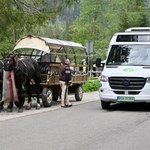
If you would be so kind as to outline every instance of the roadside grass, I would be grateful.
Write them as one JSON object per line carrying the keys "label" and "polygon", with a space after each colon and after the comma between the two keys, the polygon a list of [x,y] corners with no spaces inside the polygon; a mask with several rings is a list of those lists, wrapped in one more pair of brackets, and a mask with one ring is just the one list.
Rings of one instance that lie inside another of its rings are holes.
{"label": "roadside grass", "polygon": [[94,80],[90,80],[92,79],[88,80],[89,81],[85,82],[85,84],[83,84],[83,92],[87,92],[98,91],[99,85],[99,80],[98,79]]}

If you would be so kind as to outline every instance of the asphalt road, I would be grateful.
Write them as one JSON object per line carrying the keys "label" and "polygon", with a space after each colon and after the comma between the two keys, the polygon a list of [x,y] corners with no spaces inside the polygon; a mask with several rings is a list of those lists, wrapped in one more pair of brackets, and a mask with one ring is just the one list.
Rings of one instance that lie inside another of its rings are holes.
{"label": "asphalt road", "polygon": [[[6,112],[2,112],[2,116],[8,119],[1,119],[0,124],[0,150],[66,150],[150,150],[150,104],[132,104],[128,103],[124,104],[116,104],[112,106],[110,111],[102,110],[100,104],[98,95],[97,91],[93,93],[87,93],[84,98],[82,102],[76,102],[72,99],[73,107],[69,108],[60,108],[59,102],[50,108],[42,108],[39,113],[33,107],[31,111],[24,111],[20,117],[20,114],[16,112],[9,114]],[[8,118],[5,116],[13,116]]]}

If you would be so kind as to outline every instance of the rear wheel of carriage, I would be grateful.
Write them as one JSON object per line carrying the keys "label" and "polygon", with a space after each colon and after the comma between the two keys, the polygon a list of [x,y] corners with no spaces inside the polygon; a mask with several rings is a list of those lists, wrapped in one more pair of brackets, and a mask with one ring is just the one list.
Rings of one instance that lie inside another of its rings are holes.
{"label": "rear wheel of carriage", "polygon": [[75,97],[76,101],[81,101],[83,97],[83,90],[82,85],[78,85],[75,90]]}
{"label": "rear wheel of carriage", "polygon": [[50,107],[52,103],[53,97],[53,92],[51,88],[44,88],[42,92],[42,98],[43,106],[46,107]]}

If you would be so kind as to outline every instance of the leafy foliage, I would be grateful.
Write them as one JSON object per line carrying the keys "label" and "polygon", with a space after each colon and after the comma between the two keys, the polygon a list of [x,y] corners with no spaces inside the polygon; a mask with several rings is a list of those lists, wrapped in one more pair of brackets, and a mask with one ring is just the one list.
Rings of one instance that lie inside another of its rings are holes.
{"label": "leafy foliage", "polygon": [[80,15],[75,21],[70,28],[71,36],[74,41],[77,41],[82,43],[83,45],[87,40],[91,40],[95,43],[94,44],[95,55],[99,56],[103,59],[105,59],[107,50],[106,50],[108,46],[110,39],[115,32],[123,31],[127,28],[137,26],[147,26],[149,25],[148,16],[148,6],[146,2],[147,1],[135,0],[124,0],[120,1],[116,0],[100,0],[102,1],[96,0],[83,0],[81,4],[81,10]]}
{"label": "leafy foliage", "polygon": [[87,81],[84,85],[83,83],[83,91],[86,92],[97,91],[99,87],[99,80],[91,80]]}
{"label": "leafy foliage", "polygon": [[[6,50],[8,51],[11,50],[16,40],[25,35],[30,34],[34,34],[42,36],[47,36],[53,38],[58,38],[63,39],[70,40],[81,43],[84,45],[86,41],[93,41],[94,45],[94,55],[95,57],[99,56],[103,59],[105,59],[108,45],[110,39],[114,33],[119,31],[123,31],[127,28],[137,26],[149,26],[149,22],[150,18],[149,13],[149,7],[150,5],[148,0],[120,0],[122,1],[114,0],[60,0],[62,1],[51,0],[0,0],[0,41],[0,52]],[[76,20],[70,20],[70,11],[72,8],[75,14],[72,18]],[[58,17],[62,15],[66,16],[58,23]],[[62,14],[66,11],[66,14]]]}
{"label": "leafy foliage", "polygon": [[[54,20],[58,14],[59,13],[61,12],[62,8],[63,8],[62,3],[59,3],[54,0],[5,0],[0,0],[0,23],[1,21],[0,28],[0,37],[1,41],[0,44],[0,51],[10,51],[15,43],[17,39],[18,39],[24,35],[42,33],[38,30],[44,29],[41,27],[46,27],[49,23],[49,22]],[[70,6],[76,0],[64,0],[65,4]],[[51,5],[49,5],[52,1],[55,5],[51,7]]]}

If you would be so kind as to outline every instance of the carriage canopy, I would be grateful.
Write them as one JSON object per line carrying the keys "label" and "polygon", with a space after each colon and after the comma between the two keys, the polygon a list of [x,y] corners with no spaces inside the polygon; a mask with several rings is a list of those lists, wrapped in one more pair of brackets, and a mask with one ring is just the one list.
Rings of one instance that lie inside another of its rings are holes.
{"label": "carriage canopy", "polygon": [[21,49],[25,49],[27,48],[40,50],[47,53],[50,53],[51,49],[56,50],[62,49],[60,48],[62,47],[68,47],[81,49],[85,49],[85,47],[78,43],[73,42],[69,41],[61,40],[57,39],[53,39],[49,38],[36,36],[32,35],[28,35],[27,37],[22,38],[18,40],[14,48],[14,50]]}

